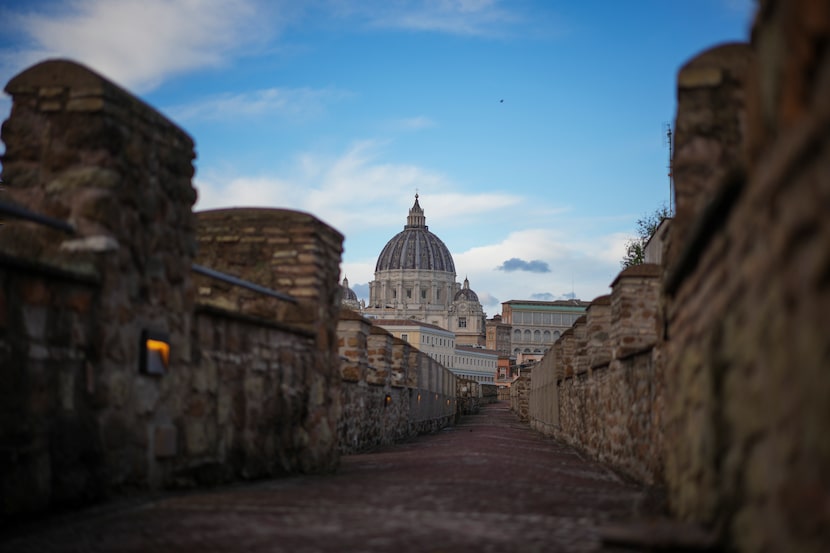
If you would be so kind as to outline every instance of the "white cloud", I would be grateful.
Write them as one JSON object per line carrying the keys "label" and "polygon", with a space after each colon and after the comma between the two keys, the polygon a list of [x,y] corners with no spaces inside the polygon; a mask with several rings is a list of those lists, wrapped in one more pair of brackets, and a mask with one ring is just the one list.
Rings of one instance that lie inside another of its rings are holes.
{"label": "white cloud", "polygon": [[168,76],[198,68],[222,66],[232,58],[264,42],[283,25],[284,19],[277,6],[252,0],[75,0],[67,3],[57,12],[30,12],[7,15],[14,18],[14,27],[28,37],[29,48],[4,56],[4,66],[15,65],[17,70],[48,57],[66,57],[87,65],[125,87],[141,91],[151,89]]}
{"label": "white cloud", "polygon": [[447,220],[498,211],[518,201],[518,197],[506,194],[451,192],[457,186],[445,175],[416,165],[379,162],[382,144],[375,141],[361,141],[353,144],[346,152],[334,158],[308,153],[297,155],[294,169],[288,175],[232,176],[211,173],[195,178],[199,194],[197,209],[238,206],[260,206],[283,207],[310,212],[345,234],[372,228],[392,228],[402,225],[416,189],[430,194],[430,217],[437,215]]}
{"label": "white cloud", "polygon": [[433,120],[425,116],[415,116],[417,117],[404,118],[391,122],[390,126],[394,129],[406,131],[415,131],[433,127],[436,127],[436,122]]}
{"label": "white cloud", "polygon": [[398,29],[423,32],[436,32],[471,36],[502,35],[509,26],[522,22],[522,18],[515,12],[501,8],[498,0],[402,0],[391,2],[386,0],[371,2],[342,2],[335,0],[328,3],[333,6],[339,16],[361,20],[372,27]]}
{"label": "white cloud", "polygon": [[[464,252],[454,254],[456,269],[463,275],[470,275],[470,285],[478,294],[489,316],[501,312],[500,300],[543,298],[554,299],[565,299],[572,291],[578,299],[592,300],[596,297],[608,293],[610,284],[619,272],[623,238],[617,234],[593,236],[584,236],[584,227],[571,223],[558,228],[541,228],[517,230],[509,233],[500,242],[476,247]],[[547,263],[551,272],[503,271],[497,269],[504,261],[512,258],[532,259]]]}
{"label": "white cloud", "polygon": [[170,107],[165,110],[175,120],[186,122],[196,119],[207,120],[235,120],[243,117],[248,118],[275,115],[296,119],[304,119],[320,115],[325,109],[326,105],[340,100],[348,96],[349,92],[333,89],[289,88],[270,88],[235,94],[225,94],[213,96],[193,103]]}

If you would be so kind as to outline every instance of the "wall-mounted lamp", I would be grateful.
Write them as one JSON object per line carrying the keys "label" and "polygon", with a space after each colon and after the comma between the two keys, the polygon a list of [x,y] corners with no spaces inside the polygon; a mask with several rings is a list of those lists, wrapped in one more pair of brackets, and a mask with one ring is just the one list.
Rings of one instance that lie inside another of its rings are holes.
{"label": "wall-mounted lamp", "polygon": [[420,392],[417,396],[417,400],[420,404],[421,399],[421,395]]}
{"label": "wall-mounted lamp", "polygon": [[141,334],[140,351],[140,372],[144,374],[155,375],[164,375],[169,367],[170,347],[170,342],[169,335],[166,333],[144,329]]}
{"label": "wall-mounted lamp", "polygon": [[391,395],[387,394],[386,394],[384,402],[384,406],[387,407],[392,403],[392,399]]}

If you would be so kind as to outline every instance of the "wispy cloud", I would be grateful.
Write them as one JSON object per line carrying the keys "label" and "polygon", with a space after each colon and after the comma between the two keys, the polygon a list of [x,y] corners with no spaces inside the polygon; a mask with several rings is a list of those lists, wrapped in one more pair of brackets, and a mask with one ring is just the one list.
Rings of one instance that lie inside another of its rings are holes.
{"label": "wispy cloud", "polygon": [[428,117],[422,116],[399,119],[391,122],[390,126],[395,129],[406,131],[416,131],[437,126],[436,122]]}
{"label": "wispy cloud", "polygon": [[66,57],[87,65],[123,86],[140,91],[152,89],[169,76],[200,68],[222,66],[235,56],[254,49],[265,42],[284,25],[288,11],[256,0],[190,0],[173,2],[166,0],[74,0],[55,8],[55,4],[47,4],[53,11],[5,12],[6,17],[13,19],[10,26],[25,36],[27,46],[14,52],[4,52],[2,61],[4,71],[15,71],[48,57]]}
{"label": "wispy cloud", "polygon": [[381,162],[383,144],[376,141],[360,141],[338,156],[330,158],[319,154],[305,153],[297,156],[292,170],[283,175],[237,176],[220,175],[215,173],[197,177],[196,184],[200,194],[197,209],[232,206],[259,206],[284,207],[311,212],[339,230],[347,233],[370,228],[386,228],[402,225],[416,189],[430,194],[430,218],[440,211],[440,216],[449,219],[473,214],[496,213],[518,199],[506,194],[450,192],[458,186],[447,176],[417,165],[386,163]]}
{"label": "wispy cloud", "polygon": [[472,36],[483,36],[504,35],[510,27],[524,21],[519,13],[502,7],[503,3],[496,0],[412,0],[355,2],[345,3],[335,0],[330,4],[336,6],[339,16],[363,21],[370,27],[426,32],[433,32]]}
{"label": "wispy cloud", "polygon": [[236,94],[222,94],[203,99],[192,103],[169,107],[165,111],[175,119],[183,122],[195,120],[227,120],[275,115],[293,119],[304,119],[318,116],[325,111],[327,105],[341,100],[352,95],[347,91],[332,89],[291,88],[269,88]]}
{"label": "wispy cloud", "polygon": [[509,272],[516,271],[524,271],[538,273],[547,273],[551,271],[549,266],[546,262],[539,260],[526,261],[515,257],[505,261],[496,269]]}

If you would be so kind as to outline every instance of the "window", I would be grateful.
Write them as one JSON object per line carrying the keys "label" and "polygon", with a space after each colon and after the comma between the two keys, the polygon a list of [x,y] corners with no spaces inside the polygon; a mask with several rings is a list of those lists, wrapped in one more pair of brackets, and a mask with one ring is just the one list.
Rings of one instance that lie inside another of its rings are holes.
{"label": "window", "polygon": [[458,320],[458,328],[466,328],[467,326],[467,322],[466,317],[459,317]]}
{"label": "window", "polygon": [[412,290],[408,288],[406,290],[406,296],[407,298],[411,298],[412,296]]}
{"label": "window", "polygon": [[392,297],[394,300],[397,296],[397,291],[398,290],[394,289],[392,291]]}
{"label": "window", "polygon": [[541,333],[539,330],[535,330],[534,333],[533,338],[534,342],[540,342],[541,340]]}
{"label": "window", "polygon": [[426,289],[422,289],[421,292],[421,299],[426,299],[427,295],[427,291]]}
{"label": "window", "polygon": [[516,341],[520,341],[521,339],[521,330],[517,329],[516,328],[513,332],[513,339]]}
{"label": "window", "polygon": [[401,336],[401,340],[408,342],[408,334],[402,333]]}

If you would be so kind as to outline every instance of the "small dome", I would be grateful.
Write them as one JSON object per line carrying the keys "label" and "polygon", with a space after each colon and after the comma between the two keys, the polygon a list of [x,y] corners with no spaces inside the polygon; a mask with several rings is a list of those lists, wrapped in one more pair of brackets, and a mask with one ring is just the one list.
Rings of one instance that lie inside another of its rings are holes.
{"label": "small dome", "polygon": [[348,279],[344,277],[341,287],[342,296],[341,303],[349,305],[356,304],[359,302],[358,298],[356,294],[349,286]]}
{"label": "small dome", "polygon": [[434,234],[429,231],[425,221],[424,213],[418,202],[418,197],[416,193],[414,206],[410,209],[404,230],[396,235],[386,244],[378,258],[375,271],[398,270],[424,270],[441,271],[455,274],[454,262],[446,245]]}
{"label": "small dome", "polygon": [[454,301],[469,301],[479,303],[479,299],[477,295],[473,290],[469,288],[469,282],[467,278],[465,278],[463,286],[454,296]]}

